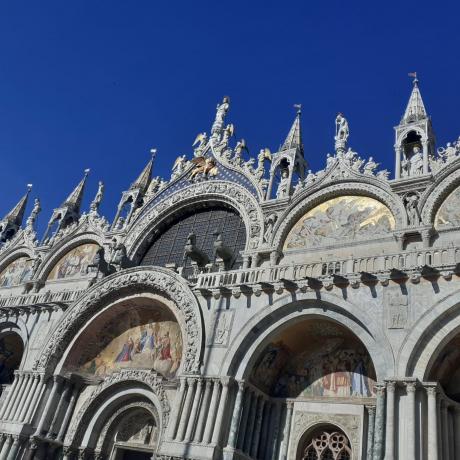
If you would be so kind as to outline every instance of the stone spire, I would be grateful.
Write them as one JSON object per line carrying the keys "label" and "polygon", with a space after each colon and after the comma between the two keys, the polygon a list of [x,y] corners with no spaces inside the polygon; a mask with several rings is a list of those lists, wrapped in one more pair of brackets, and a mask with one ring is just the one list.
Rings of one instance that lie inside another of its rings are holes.
{"label": "stone spire", "polygon": [[143,194],[147,190],[149,183],[150,183],[154,160],[156,155],[156,149],[151,149],[151,158],[138,177],[130,186],[130,190],[140,190]]}
{"label": "stone spire", "polygon": [[409,123],[410,122],[422,120],[427,118],[427,114],[420,91],[418,84],[419,80],[418,80],[415,72],[410,76],[414,76],[412,92],[404,114],[401,122]]}
{"label": "stone spire", "polygon": [[25,211],[27,205],[28,197],[32,188],[32,184],[28,184],[26,193],[24,195],[14,207],[11,211],[7,213],[5,217],[0,221],[0,241],[5,241],[9,239],[18,231],[22,224],[23,218]]}
{"label": "stone spire", "polygon": [[43,243],[49,242],[57,232],[78,221],[80,217],[80,210],[87,178],[90,171],[91,170],[87,169],[84,172],[84,176],[67,198],[59,207],[54,210],[43,238]]}
{"label": "stone spire", "polygon": [[303,156],[303,147],[301,127],[300,118],[301,120],[301,105],[299,104],[295,106],[297,109],[297,113],[295,119],[285,140],[280,149],[280,151],[284,151],[292,149],[298,148]]}
{"label": "stone spire", "polygon": [[66,207],[71,207],[78,213],[79,213],[83,197],[84,190],[87,178],[90,171],[88,168],[84,172],[84,176],[82,179],[71,193],[63,203],[62,202],[61,208]]}

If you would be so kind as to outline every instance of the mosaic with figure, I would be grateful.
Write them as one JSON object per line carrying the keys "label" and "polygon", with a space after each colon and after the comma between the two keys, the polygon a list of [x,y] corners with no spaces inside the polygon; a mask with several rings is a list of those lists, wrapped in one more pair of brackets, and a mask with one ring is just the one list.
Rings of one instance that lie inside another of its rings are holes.
{"label": "mosaic with figure", "polygon": [[296,324],[279,336],[264,349],[254,368],[250,379],[252,383],[267,393],[276,397],[370,397],[375,396],[375,372],[370,357],[362,344],[353,334],[330,322],[318,320],[310,321]]}
{"label": "mosaic with figure", "polygon": [[372,198],[360,196],[342,196],[327,201],[310,210],[296,223],[287,236],[284,249],[311,248],[371,237],[387,236],[395,227],[395,220],[390,210],[380,202]]}
{"label": "mosaic with figure", "polygon": [[33,261],[27,257],[19,257],[9,264],[0,274],[0,287],[6,287],[15,286],[27,281],[31,278],[33,270]]}
{"label": "mosaic with figure", "polygon": [[87,243],[76,247],[64,255],[56,264],[48,276],[48,280],[54,280],[68,278],[75,278],[82,277],[87,275],[87,267],[92,261],[99,247],[97,244]]}
{"label": "mosaic with figure", "polygon": [[144,368],[152,369],[168,378],[173,378],[177,373],[182,357],[182,338],[179,324],[160,313],[144,311],[132,308],[116,316],[101,326],[93,325],[93,330],[84,336],[77,345],[65,368],[74,372],[103,376],[122,368]]}
{"label": "mosaic with figure", "polygon": [[435,227],[444,226],[460,226],[460,187],[449,194],[445,200],[440,207],[436,215],[435,222]]}

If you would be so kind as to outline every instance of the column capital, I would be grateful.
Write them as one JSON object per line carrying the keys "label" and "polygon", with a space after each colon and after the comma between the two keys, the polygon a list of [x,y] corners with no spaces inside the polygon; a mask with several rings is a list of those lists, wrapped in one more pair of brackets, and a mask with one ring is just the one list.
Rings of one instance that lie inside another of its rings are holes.
{"label": "column capital", "polygon": [[375,386],[376,392],[378,397],[381,397],[385,395],[385,393],[386,385],[383,383],[377,383]]}
{"label": "column capital", "polygon": [[416,382],[406,382],[405,384],[407,393],[415,393],[416,389]]}
{"label": "column capital", "polygon": [[227,377],[222,377],[220,380],[223,386],[226,387],[230,384],[231,380],[232,380],[231,377],[225,376]]}
{"label": "column capital", "polygon": [[186,379],[187,383],[189,386],[193,386],[195,384],[196,380],[195,378],[191,377],[187,377]]}
{"label": "column capital", "polygon": [[387,392],[391,392],[394,393],[395,391],[396,386],[396,382],[391,380],[386,382],[386,386]]}
{"label": "column capital", "polygon": [[239,391],[243,391],[246,385],[245,381],[243,380],[239,380],[241,381],[237,381]]}
{"label": "column capital", "polygon": [[63,382],[65,379],[64,377],[58,374],[54,375],[53,376],[53,380],[54,382],[59,384]]}
{"label": "column capital", "polygon": [[375,415],[376,407],[373,405],[367,405],[365,406],[367,410],[369,415]]}
{"label": "column capital", "polygon": [[439,393],[439,389],[438,389],[437,385],[432,385],[434,386],[425,386],[427,393],[430,396],[435,396]]}
{"label": "column capital", "polygon": [[287,401],[286,404],[288,410],[292,410],[294,406],[294,402],[292,401]]}

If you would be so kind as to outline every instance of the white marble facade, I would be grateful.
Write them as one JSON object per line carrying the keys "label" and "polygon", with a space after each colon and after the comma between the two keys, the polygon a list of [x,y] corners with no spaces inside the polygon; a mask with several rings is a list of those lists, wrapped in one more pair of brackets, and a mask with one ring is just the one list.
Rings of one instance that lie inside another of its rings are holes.
{"label": "white marble facade", "polygon": [[408,107],[396,131],[395,180],[371,158],[365,160],[348,146],[350,128],[344,114],[338,114],[334,154],[327,154],[323,171],[308,171],[309,152],[303,152],[300,107],[284,145],[275,154],[262,148],[257,159],[249,157],[244,139],[230,146],[234,126],[225,122],[231,105],[228,97],[219,106],[210,132],[198,134],[192,154],[179,157],[168,180],[152,176],[153,158],[123,195],[113,223],[98,213],[105,186],[101,183],[87,213],[80,210],[88,173],[52,216],[46,236],[39,241],[34,226],[41,207],[38,199],[25,225],[21,226],[29,192],[0,223],[3,242],[0,248],[0,459],[226,459],[443,460],[460,458],[460,160],[460,141],[435,150],[431,125],[415,79]]}

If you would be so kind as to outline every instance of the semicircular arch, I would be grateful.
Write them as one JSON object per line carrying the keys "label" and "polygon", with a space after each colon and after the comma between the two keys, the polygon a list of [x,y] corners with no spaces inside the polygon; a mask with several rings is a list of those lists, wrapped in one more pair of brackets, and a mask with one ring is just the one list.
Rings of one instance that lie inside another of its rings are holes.
{"label": "semicircular arch", "polygon": [[221,370],[222,375],[231,375],[238,379],[244,379],[248,377],[258,357],[273,336],[278,332],[303,319],[317,318],[331,321],[343,327],[359,339],[369,354],[374,366],[377,379],[380,380],[394,373],[394,359],[388,339],[374,326],[375,322],[365,310],[347,301],[331,295],[322,295],[322,299],[318,300],[315,293],[306,293],[293,303],[291,296],[287,295],[282,297],[269,309],[262,310],[251,318],[232,341],[222,363]]}
{"label": "semicircular arch", "polygon": [[278,221],[274,230],[274,234],[271,245],[281,251],[284,243],[290,231],[295,225],[306,213],[322,203],[332,199],[348,195],[368,197],[373,199],[381,203],[388,208],[395,220],[395,231],[399,228],[404,227],[407,223],[407,218],[404,206],[400,199],[389,191],[382,187],[368,183],[352,182],[344,182],[327,186],[313,193],[306,194],[302,192]]}
{"label": "semicircular arch", "polygon": [[188,207],[203,204],[207,206],[213,202],[227,205],[236,210],[244,221],[246,228],[246,250],[256,248],[261,242],[263,223],[263,215],[260,207],[255,197],[240,185],[224,181],[208,181],[204,183],[193,184],[178,191],[159,203],[153,208],[148,210],[131,223],[125,242],[129,257],[135,261],[139,260],[151,242],[151,235],[166,219]]}
{"label": "semicircular arch", "polygon": [[175,305],[180,316],[179,322],[183,324],[182,337],[184,347],[182,372],[191,374],[198,373],[201,361],[203,337],[203,321],[198,302],[183,278],[169,270],[158,267],[136,267],[108,276],[93,286],[87,291],[67,310],[59,323],[51,333],[38,358],[34,364],[34,368],[50,372],[54,370],[63,357],[76,336],[91,320],[95,316],[109,304],[128,295],[137,294],[143,290],[147,292],[154,292],[172,301]]}

